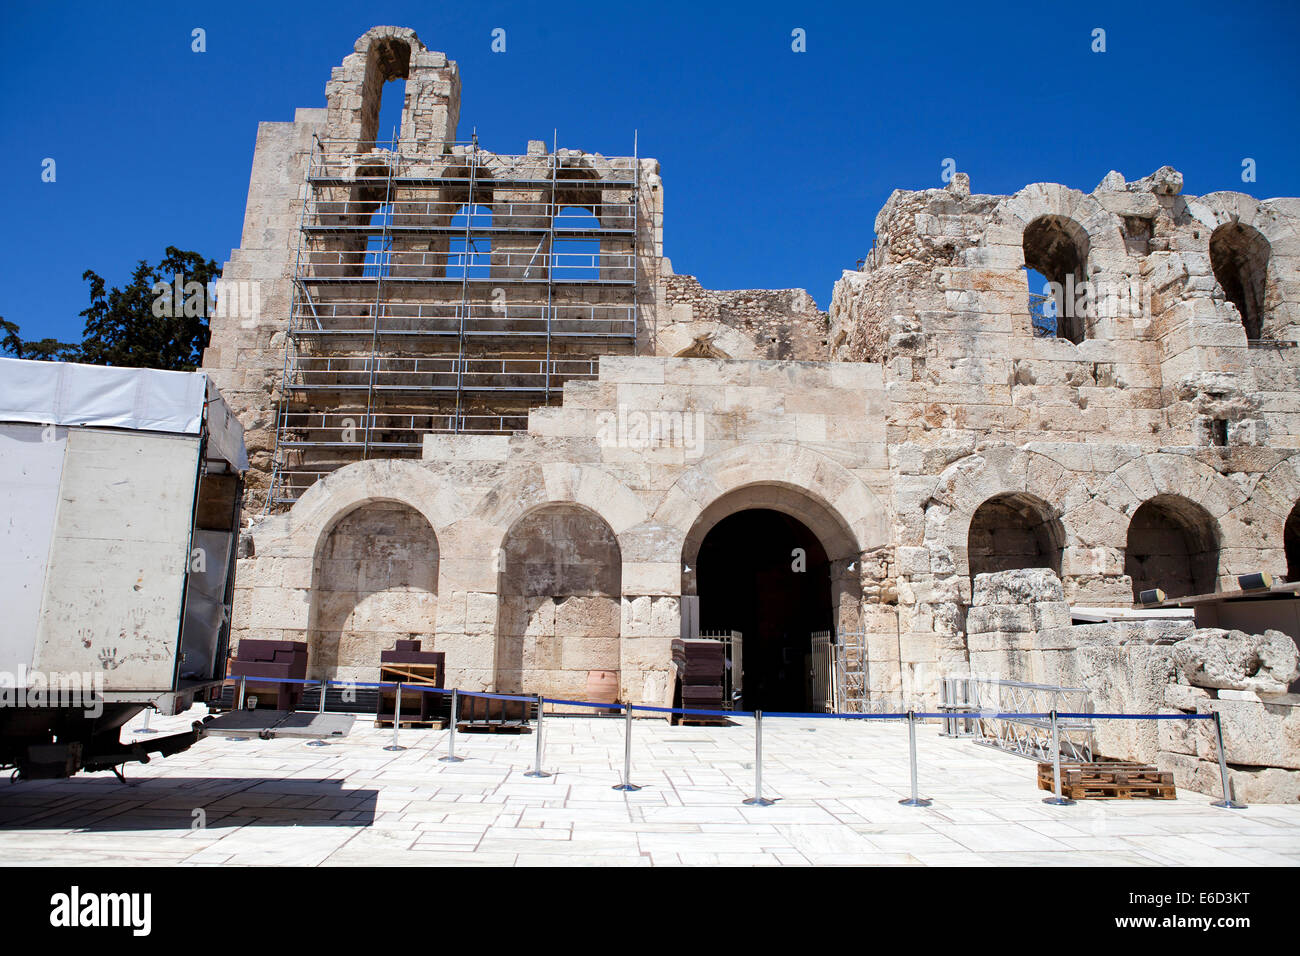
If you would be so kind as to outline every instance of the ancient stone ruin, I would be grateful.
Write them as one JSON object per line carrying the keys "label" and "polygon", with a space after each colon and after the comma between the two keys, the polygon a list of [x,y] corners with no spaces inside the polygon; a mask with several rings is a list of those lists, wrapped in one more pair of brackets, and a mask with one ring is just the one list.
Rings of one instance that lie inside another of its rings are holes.
{"label": "ancient stone ruin", "polygon": [[[803,290],[707,290],[665,258],[664,181],[655,159],[605,156],[536,141],[509,155],[458,138],[460,71],[406,28],[374,27],[331,74],[325,104],[259,127],[242,242],[225,267],[224,283],[257,285],[259,311],[216,318],[204,364],[244,422],[253,465],[234,613],[235,636],[306,641],[310,675],[374,680],[380,651],[412,636],[445,653],[452,685],[582,697],[596,672],[615,674],[621,699],[659,704],[672,692],[671,642],[688,629],[744,633],[747,706],[818,707],[806,674],[811,634],[825,631],[856,643],[871,698],[932,703],[940,676],[973,672],[1090,686],[1100,707],[1221,711],[1234,769],[1255,797],[1295,800],[1300,791],[1295,635],[1212,630],[1169,618],[1074,622],[1081,608],[1133,608],[1142,592],[1160,589],[1169,599],[1231,591],[1253,571],[1300,581],[1300,199],[1182,193],[1182,175],[1169,166],[1133,183],[1113,171],[1090,193],[1042,182],[1008,196],[975,194],[960,172],[943,188],[895,191],[875,220],[876,246],[836,282],[828,313]],[[1103,751],[1172,766],[1180,784],[1204,788],[1217,758],[1199,727],[1107,730]],[[387,83],[402,80],[406,91],[398,139],[380,142],[377,116]]]}

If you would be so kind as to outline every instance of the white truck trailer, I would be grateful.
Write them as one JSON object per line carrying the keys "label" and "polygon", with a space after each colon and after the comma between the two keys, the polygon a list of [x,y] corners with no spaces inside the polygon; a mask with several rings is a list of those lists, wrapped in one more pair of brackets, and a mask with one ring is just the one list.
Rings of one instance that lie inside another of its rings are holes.
{"label": "white truck trailer", "polygon": [[206,374],[0,359],[0,765],[22,778],[67,776],[81,770],[104,770],[186,749],[203,734],[197,721],[188,732],[123,744],[121,726],[146,707],[171,715],[218,696],[225,673],[243,476],[248,467],[241,426]]}

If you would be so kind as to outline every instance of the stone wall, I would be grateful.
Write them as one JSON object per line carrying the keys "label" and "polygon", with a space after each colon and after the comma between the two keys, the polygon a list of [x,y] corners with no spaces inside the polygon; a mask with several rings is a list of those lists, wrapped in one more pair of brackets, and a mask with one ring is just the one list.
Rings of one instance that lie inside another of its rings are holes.
{"label": "stone wall", "polygon": [[[1292,638],[1274,630],[1259,636],[1213,628],[1195,628],[1191,619],[1161,619],[1073,625],[1058,578],[1043,568],[977,575],[974,604],[968,617],[971,676],[1087,689],[1094,712],[1136,714],[1219,714],[1223,724],[1225,754],[1237,796],[1247,802],[1294,802],[1300,798],[1300,696],[1287,693],[1288,686],[1300,673],[1300,651]],[[1099,720],[1095,722],[1095,752],[1105,758],[1149,762],[1174,772],[1176,786],[1218,796],[1222,788],[1214,726],[1210,721],[1138,721]]]}
{"label": "stone wall", "polygon": [[770,359],[805,361],[825,361],[828,356],[829,314],[818,309],[810,294],[801,289],[759,290],[712,290],[703,288],[694,276],[666,274],[660,277],[655,352],[660,355],[680,355],[709,358]]}

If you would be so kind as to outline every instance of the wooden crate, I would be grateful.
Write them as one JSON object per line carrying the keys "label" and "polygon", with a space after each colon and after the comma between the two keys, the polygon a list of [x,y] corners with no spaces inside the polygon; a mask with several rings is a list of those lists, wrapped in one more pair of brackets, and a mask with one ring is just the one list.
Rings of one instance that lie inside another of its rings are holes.
{"label": "wooden crate", "polygon": [[[1123,761],[1099,761],[1090,763],[1061,763],[1061,795],[1070,799],[1177,799],[1172,773],[1146,764]],[[1054,769],[1052,763],[1038,763],[1038,785],[1040,789],[1054,793]]]}
{"label": "wooden crate", "polygon": [[[432,714],[438,708],[438,695],[417,688],[422,687],[442,687],[443,667],[435,663],[384,662],[381,657],[380,678],[381,683],[403,684],[401,706],[401,726],[432,726],[441,724]],[[391,726],[396,710],[397,688],[382,686],[379,690],[376,711],[376,726]]]}

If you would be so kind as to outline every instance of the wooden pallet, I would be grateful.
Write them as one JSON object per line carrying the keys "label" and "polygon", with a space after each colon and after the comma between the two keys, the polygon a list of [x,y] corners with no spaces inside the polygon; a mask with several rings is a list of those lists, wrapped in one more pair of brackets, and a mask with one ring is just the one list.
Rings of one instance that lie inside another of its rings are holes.
{"label": "wooden pallet", "polygon": [[525,721],[517,720],[464,720],[457,723],[457,731],[467,733],[503,733],[520,734],[530,730],[529,724]]}
{"label": "wooden pallet", "polygon": [[[445,727],[446,721],[440,718],[427,719],[411,718],[413,719],[402,718],[399,724],[399,728],[418,729],[441,729]],[[386,719],[381,717],[375,719],[374,726],[378,728],[392,728],[394,720],[390,717]]]}
{"label": "wooden pallet", "polygon": [[[1146,764],[1124,761],[1099,761],[1090,763],[1061,763],[1061,792],[1064,797],[1071,799],[1177,799],[1172,773]],[[1038,763],[1038,789],[1055,792],[1053,763]]]}

